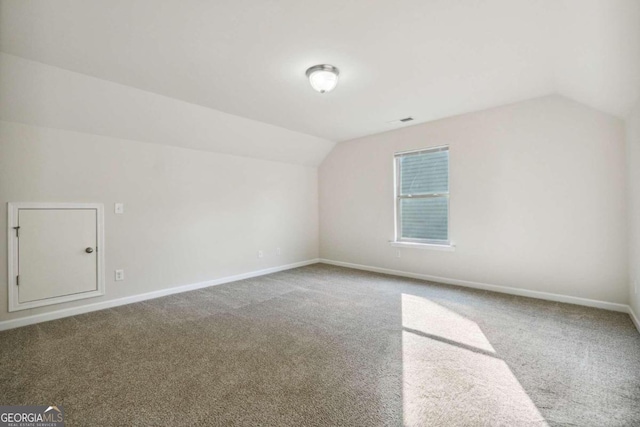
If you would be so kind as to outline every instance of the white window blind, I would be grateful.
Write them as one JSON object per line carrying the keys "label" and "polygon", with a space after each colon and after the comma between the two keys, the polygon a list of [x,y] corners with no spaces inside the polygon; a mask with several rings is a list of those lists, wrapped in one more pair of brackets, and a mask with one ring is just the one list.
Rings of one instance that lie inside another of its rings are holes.
{"label": "white window blind", "polygon": [[449,244],[449,147],[436,148],[396,154],[396,241],[437,244]]}

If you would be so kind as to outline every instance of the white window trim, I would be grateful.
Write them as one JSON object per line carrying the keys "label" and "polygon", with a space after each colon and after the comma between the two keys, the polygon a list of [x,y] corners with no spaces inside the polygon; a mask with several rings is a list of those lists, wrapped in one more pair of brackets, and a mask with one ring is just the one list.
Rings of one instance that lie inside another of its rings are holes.
{"label": "white window trim", "polygon": [[402,241],[390,241],[389,243],[392,247],[405,248],[421,249],[442,251],[451,252],[455,251],[455,244],[451,243],[447,244],[439,244],[421,243]]}
{"label": "white window trim", "polygon": [[[422,149],[404,151],[395,153],[393,161],[394,171],[394,240],[389,242],[393,247],[400,247],[422,249],[429,249],[445,251],[454,251],[455,247],[450,238],[446,241],[440,240],[416,239],[401,238],[401,227],[399,215],[400,203],[401,198],[398,196],[400,191],[400,176],[399,159],[404,156],[413,154],[429,152],[450,151],[448,145],[443,145],[434,147]],[[416,197],[442,197],[442,193],[434,193],[427,195],[421,195]],[[450,209],[448,209],[448,235],[451,236],[450,223]],[[449,203],[449,191],[446,196]],[[448,179],[450,178],[449,169],[448,172]],[[450,168],[450,161],[448,167]]]}
{"label": "white window trim", "polygon": [[[104,205],[96,203],[49,203],[27,202],[8,202],[7,229],[8,269],[8,311],[11,312],[83,299],[101,296],[105,295],[105,278],[104,274],[105,258],[104,211]],[[16,233],[13,227],[17,226],[19,209],[95,209],[97,214],[97,289],[90,291],[22,303],[19,302],[16,280],[18,269],[17,240]]]}

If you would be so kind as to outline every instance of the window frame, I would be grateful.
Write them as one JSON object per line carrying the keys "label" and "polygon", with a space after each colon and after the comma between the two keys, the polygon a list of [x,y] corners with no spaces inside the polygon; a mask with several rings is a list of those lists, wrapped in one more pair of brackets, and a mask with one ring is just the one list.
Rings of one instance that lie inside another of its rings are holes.
{"label": "window frame", "polygon": [[[394,221],[395,225],[394,232],[394,241],[391,243],[400,244],[406,244],[406,246],[423,246],[452,247],[451,241],[450,224],[450,164],[451,159],[450,150],[448,145],[443,145],[434,147],[398,152],[394,153]],[[449,154],[449,160],[447,166],[447,186],[449,189],[447,192],[428,193],[416,195],[401,195],[401,169],[400,160],[404,157],[417,154],[441,152],[446,150]],[[436,239],[424,239],[408,238],[402,237],[402,226],[401,203],[402,199],[416,199],[418,198],[445,198],[447,201],[447,235],[448,239],[444,240]]]}

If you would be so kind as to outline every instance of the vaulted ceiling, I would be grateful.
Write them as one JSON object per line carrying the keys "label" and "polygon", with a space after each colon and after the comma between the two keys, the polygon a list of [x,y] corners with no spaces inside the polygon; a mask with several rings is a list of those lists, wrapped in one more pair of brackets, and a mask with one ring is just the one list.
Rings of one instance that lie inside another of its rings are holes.
{"label": "vaulted ceiling", "polygon": [[[388,122],[411,115],[419,123],[557,92],[609,113],[623,117],[640,95],[640,0],[325,0],[321,2],[294,0],[192,0],[170,1],[144,0],[3,0],[0,4],[0,50],[13,55],[333,141],[340,141],[397,128]],[[307,67],[326,62],[341,68],[340,84],[333,93],[321,95],[311,89],[303,73]]]}

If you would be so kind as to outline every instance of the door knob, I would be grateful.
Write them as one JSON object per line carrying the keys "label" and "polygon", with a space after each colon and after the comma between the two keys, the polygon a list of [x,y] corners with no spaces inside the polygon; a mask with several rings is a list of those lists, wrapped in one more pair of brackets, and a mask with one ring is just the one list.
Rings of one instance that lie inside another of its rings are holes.
{"label": "door knob", "polygon": [[85,249],[85,252],[91,254],[89,253],[93,253],[94,249],[93,251],[93,248],[89,247]]}

